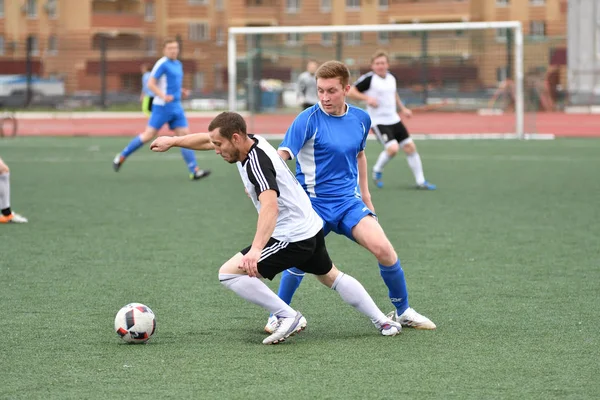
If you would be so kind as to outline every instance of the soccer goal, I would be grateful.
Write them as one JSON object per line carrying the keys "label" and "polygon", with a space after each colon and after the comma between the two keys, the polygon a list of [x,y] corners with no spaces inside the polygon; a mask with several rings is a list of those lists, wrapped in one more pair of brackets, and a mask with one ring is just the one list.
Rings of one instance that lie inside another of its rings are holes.
{"label": "soccer goal", "polygon": [[[311,59],[320,62],[334,59],[344,62],[350,69],[352,82],[370,70],[371,55],[377,50],[386,50],[390,58],[390,72],[396,77],[400,98],[414,113],[407,124],[413,136],[452,138],[475,137],[523,138],[536,131],[526,122],[526,116],[534,118],[536,108],[527,101],[524,74],[524,47],[522,27],[519,21],[501,22],[421,23],[378,25],[229,27],[228,48],[228,109],[248,112],[250,131],[263,134],[283,133],[300,109],[296,80]],[[537,63],[546,56],[546,52],[531,52]]]}

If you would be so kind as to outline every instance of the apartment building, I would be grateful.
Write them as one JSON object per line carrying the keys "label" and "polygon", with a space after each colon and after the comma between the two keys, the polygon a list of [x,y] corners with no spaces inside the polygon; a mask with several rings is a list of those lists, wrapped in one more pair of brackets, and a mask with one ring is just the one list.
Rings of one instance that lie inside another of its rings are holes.
{"label": "apartment building", "polygon": [[[526,67],[547,66],[558,49],[564,48],[564,41],[549,38],[566,34],[566,0],[0,0],[0,74],[24,72],[25,46],[27,36],[31,38],[34,72],[64,77],[69,91],[84,90],[96,91],[100,89],[101,47],[106,44],[106,83],[110,91],[137,90],[139,85],[139,70],[142,63],[153,63],[161,54],[162,40],[167,37],[178,37],[181,41],[187,86],[209,92],[226,90],[227,30],[230,26],[392,24],[402,23],[521,20],[528,38]],[[376,47],[387,48],[399,64],[422,57],[423,38],[420,34],[352,33],[343,36],[343,46],[336,45],[338,37],[330,34],[290,35],[263,38],[264,70],[273,72],[274,77],[289,79],[302,68],[306,58],[330,59],[339,56],[359,69],[367,66],[369,56]],[[477,37],[459,31],[427,35],[427,55],[437,62],[438,75],[459,73],[453,71],[464,70],[463,74],[478,74],[480,82],[490,86],[506,75],[506,32],[488,32]],[[245,39],[238,38],[240,57],[246,57]],[[458,55],[464,60],[460,63],[450,63]]]}

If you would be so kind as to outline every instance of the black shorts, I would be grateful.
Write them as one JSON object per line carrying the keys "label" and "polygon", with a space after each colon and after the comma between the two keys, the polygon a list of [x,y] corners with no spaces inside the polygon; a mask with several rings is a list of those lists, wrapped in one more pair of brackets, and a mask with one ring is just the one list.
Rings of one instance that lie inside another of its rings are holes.
{"label": "black shorts", "polygon": [[398,123],[391,125],[377,125],[372,127],[377,136],[380,141],[384,145],[393,140],[396,140],[399,144],[410,137],[410,136],[406,128],[400,120]]}
{"label": "black shorts", "polygon": [[[295,267],[307,273],[318,275],[325,275],[331,270],[333,265],[326,248],[324,232],[321,229],[314,237],[297,242],[281,242],[271,237],[262,252],[261,257],[258,262],[258,271],[262,277],[271,280],[278,274],[291,267]],[[251,245],[240,251],[243,255],[247,254],[251,247]]]}

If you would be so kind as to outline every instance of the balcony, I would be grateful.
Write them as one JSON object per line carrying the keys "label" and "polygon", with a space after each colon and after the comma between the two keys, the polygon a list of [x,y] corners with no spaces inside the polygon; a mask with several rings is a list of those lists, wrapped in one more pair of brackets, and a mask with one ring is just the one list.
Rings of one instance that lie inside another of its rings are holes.
{"label": "balcony", "polygon": [[389,7],[385,14],[389,15],[389,22],[396,23],[402,23],[421,22],[425,23],[432,22],[454,22],[469,21],[475,19],[472,14],[473,4],[473,0],[389,0]]}

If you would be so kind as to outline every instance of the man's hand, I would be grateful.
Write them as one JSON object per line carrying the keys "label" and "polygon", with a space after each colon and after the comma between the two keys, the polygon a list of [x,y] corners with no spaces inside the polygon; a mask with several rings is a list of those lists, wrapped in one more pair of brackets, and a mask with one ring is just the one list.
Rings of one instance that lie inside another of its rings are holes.
{"label": "man's hand", "polygon": [[258,274],[257,263],[261,256],[261,251],[255,248],[251,248],[248,253],[244,255],[238,268],[246,272],[249,277],[258,277],[259,273]]}
{"label": "man's hand", "polygon": [[379,103],[378,103],[377,99],[376,99],[372,97],[368,97],[366,101],[367,104],[372,107],[378,107]]}
{"label": "man's hand", "polygon": [[174,96],[172,95],[165,95],[163,98],[163,99],[165,102],[166,103],[172,102],[174,98]]}
{"label": "man's hand", "polygon": [[164,152],[170,149],[174,144],[175,138],[170,136],[160,136],[153,141],[150,146],[150,149],[155,152]]}
{"label": "man's hand", "polygon": [[402,115],[408,118],[412,117],[413,113],[409,108],[403,107],[400,112],[401,114]]}
{"label": "man's hand", "polygon": [[190,96],[191,92],[189,89],[187,89],[183,88],[181,92],[182,92],[182,96],[185,100],[186,99]]}
{"label": "man's hand", "polygon": [[362,198],[363,201],[368,208],[374,213],[375,213],[375,209],[371,199],[370,193],[369,195],[363,195]]}

